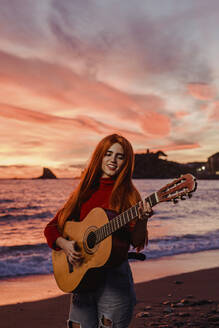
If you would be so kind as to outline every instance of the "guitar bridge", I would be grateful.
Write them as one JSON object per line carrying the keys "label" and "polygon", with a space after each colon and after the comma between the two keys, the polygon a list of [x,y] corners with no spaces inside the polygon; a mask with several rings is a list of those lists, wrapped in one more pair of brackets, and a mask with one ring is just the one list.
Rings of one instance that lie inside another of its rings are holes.
{"label": "guitar bridge", "polygon": [[72,273],[74,271],[74,267],[73,264],[69,262],[68,258],[67,257],[67,261],[69,269],[69,273]]}

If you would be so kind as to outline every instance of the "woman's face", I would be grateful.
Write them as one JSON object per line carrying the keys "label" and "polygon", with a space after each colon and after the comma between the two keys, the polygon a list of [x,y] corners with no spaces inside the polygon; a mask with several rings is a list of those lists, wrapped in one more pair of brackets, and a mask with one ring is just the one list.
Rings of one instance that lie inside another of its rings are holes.
{"label": "woman's face", "polygon": [[114,176],[118,174],[119,173],[123,163],[124,163],[124,151],[122,146],[118,143],[114,143],[107,151],[102,161],[102,177],[105,178],[109,178]]}

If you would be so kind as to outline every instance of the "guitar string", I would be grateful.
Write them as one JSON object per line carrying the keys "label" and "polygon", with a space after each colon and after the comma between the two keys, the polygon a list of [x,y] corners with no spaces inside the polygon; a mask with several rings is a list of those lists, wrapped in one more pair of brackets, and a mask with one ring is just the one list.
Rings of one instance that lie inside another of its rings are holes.
{"label": "guitar string", "polygon": [[[126,224],[139,216],[139,213],[138,208],[143,206],[143,201],[138,202],[138,203],[119,215],[114,218],[104,225],[95,231],[96,235],[96,244],[97,244],[106,238],[114,232],[118,230]],[[155,194],[153,194],[146,198],[147,202],[148,201],[152,204],[154,203],[152,199],[149,199]],[[155,202],[156,204],[156,199]]]}

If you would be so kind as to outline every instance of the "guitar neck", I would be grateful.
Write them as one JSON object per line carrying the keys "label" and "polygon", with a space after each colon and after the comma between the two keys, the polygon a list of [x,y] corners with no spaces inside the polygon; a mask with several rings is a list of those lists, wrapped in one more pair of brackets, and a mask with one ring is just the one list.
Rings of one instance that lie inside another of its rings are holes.
{"label": "guitar neck", "polygon": [[[117,216],[111,220],[106,224],[96,230],[96,244],[97,244],[109,236],[113,233],[125,226],[125,225],[138,217],[139,215],[138,209],[142,202],[143,201],[141,201],[124,212]],[[159,203],[158,197],[156,192],[144,199],[150,204],[151,208],[152,207]]]}

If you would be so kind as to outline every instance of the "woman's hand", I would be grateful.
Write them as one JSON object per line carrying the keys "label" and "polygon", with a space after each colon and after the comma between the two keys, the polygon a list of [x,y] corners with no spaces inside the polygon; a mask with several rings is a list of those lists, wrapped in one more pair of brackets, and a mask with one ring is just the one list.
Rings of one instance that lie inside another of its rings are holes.
{"label": "woman's hand", "polygon": [[146,245],[147,247],[149,239],[148,238],[148,231],[146,226],[145,238],[145,241],[140,245],[137,247],[136,248],[136,252],[138,253],[145,248]]}
{"label": "woman's hand", "polygon": [[68,260],[71,264],[78,265],[82,264],[83,260],[83,258],[76,242],[67,240],[66,239],[62,237],[58,237],[56,241],[57,246],[58,246],[63,249],[68,259]]}
{"label": "woman's hand", "polygon": [[144,200],[139,203],[138,212],[139,213],[138,218],[141,220],[146,220],[153,215],[153,211],[149,203],[145,200]]}
{"label": "woman's hand", "polygon": [[[138,214],[139,224],[136,225],[141,225],[141,228],[139,230],[143,233],[144,230],[144,236],[141,238],[143,239],[138,245],[136,248],[136,251],[139,252],[146,246],[148,245],[148,235],[147,224],[148,218],[152,216],[153,215],[153,211],[149,203],[145,200],[144,200],[139,203],[138,211],[139,215]],[[142,225],[143,223],[144,225],[143,227]],[[140,233],[139,231],[139,235],[140,237]]]}

